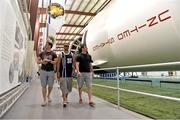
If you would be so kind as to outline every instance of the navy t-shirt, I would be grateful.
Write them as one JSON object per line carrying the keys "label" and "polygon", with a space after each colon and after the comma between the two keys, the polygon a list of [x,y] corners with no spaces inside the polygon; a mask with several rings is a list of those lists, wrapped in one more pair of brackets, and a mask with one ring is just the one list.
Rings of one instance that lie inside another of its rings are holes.
{"label": "navy t-shirt", "polygon": [[67,54],[66,55],[63,51],[61,54],[60,71],[59,69],[60,75],[60,77],[72,77],[73,65],[73,54],[71,52]]}
{"label": "navy t-shirt", "polygon": [[91,57],[91,55],[87,54],[86,54],[81,53],[77,56],[76,61],[79,62],[79,71],[82,72],[90,72],[90,63],[94,62],[93,61]]}

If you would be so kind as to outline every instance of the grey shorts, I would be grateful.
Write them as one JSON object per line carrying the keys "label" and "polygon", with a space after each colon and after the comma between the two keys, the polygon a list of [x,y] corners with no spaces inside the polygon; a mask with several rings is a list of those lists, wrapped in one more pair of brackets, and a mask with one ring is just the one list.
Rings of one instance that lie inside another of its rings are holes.
{"label": "grey shorts", "polygon": [[83,87],[83,84],[86,83],[86,85],[88,88],[92,87],[92,73],[90,72],[82,72],[80,77],[77,81],[78,85],[78,87],[81,87],[79,88]]}
{"label": "grey shorts", "polygon": [[59,84],[60,86],[60,88],[63,94],[66,94],[71,92],[72,90],[72,77],[68,77],[64,78],[60,78]]}
{"label": "grey shorts", "polygon": [[55,75],[54,71],[47,71],[41,70],[40,73],[41,86],[44,87],[46,87],[48,84],[49,87],[53,87],[55,76]]}

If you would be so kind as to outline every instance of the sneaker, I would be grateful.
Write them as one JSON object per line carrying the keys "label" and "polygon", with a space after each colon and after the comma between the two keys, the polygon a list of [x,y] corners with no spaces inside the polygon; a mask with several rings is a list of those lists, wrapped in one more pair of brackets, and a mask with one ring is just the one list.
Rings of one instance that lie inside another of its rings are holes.
{"label": "sneaker", "polygon": [[89,104],[91,107],[95,107],[95,103],[93,102],[89,102]]}
{"label": "sneaker", "polygon": [[67,103],[65,101],[63,104],[64,109],[67,105]]}
{"label": "sneaker", "polygon": [[47,105],[47,102],[45,101],[40,105],[43,107]]}
{"label": "sneaker", "polygon": [[83,103],[82,99],[79,99],[79,104],[82,104]]}

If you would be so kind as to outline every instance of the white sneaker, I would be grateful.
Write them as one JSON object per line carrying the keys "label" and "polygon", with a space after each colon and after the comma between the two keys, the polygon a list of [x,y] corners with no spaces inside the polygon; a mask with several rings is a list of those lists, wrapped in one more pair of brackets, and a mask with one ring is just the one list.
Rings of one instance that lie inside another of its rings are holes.
{"label": "white sneaker", "polygon": [[63,102],[63,106],[64,108],[68,105],[67,104],[66,102]]}

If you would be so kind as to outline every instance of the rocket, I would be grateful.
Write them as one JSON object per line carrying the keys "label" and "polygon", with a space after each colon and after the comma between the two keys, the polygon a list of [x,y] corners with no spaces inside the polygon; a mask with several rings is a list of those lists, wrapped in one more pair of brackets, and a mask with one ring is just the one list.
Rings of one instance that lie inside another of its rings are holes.
{"label": "rocket", "polygon": [[124,68],[125,71],[133,70],[136,71],[144,71],[151,70],[155,71],[168,70],[180,70],[180,13],[180,0],[122,0],[112,0],[106,7],[93,18],[85,29],[83,38],[82,43],[87,45],[89,54],[91,54],[93,59],[93,65],[102,68],[113,67],[117,67]]}

